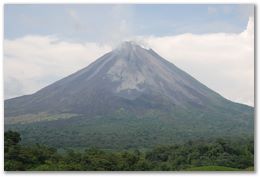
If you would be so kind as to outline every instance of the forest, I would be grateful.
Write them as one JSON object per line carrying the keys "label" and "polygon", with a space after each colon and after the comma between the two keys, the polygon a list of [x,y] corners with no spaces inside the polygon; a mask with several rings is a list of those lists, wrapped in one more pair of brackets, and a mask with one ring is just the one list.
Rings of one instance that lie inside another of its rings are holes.
{"label": "forest", "polygon": [[17,132],[8,130],[4,134],[4,167],[5,171],[254,171],[254,138],[234,139],[224,139],[218,138],[210,140],[204,140],[188,141],[184,143],[168,145],[162,145],[147,149],[110,150],[91,147],[87,147],[82,152],[74,149],[67,149],[62,152],[55,148],[40,144],[30,145],[21,144],[21,135]]}

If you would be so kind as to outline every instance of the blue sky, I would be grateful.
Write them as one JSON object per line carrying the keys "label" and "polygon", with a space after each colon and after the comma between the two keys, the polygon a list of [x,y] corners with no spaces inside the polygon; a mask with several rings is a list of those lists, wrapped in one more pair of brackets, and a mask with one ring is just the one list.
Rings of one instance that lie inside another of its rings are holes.
{"label": "blue sky", "polygon": [[27,35],[55,35],[68,40],[79,41],[91,41],[98,42],[106,40],[110,40],[109,36],[112,32],[121,33],[125,36],[148,35],[158,36],[175,35],[185,33],[201,34],[208,33],[224,32],[229,33],[239,33],[245,29],[248,21],[248,17],[253,14],[252,5],[216,5],[212,4],[206,5],[168,5],[170,4],[160,5],[139,4],[137,5],[96,5],[92,5],[5,5],[5,22],[4,33],[5,39],[11,39],[21,37]]}

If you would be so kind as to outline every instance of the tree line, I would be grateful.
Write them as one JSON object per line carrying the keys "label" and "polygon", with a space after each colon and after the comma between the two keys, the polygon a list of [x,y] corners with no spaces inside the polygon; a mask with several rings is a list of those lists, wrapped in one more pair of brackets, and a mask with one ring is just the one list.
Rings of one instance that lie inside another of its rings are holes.
{"label": "tree line", "polygon": [[228,170],[241,170],[248,169],[252,170],[254,165],[254,143],[253,139],[241,140],[222,139],[189,141],[182,144],[157,146],[148,150],[135,149],[122,151],[122,150],[112,151],[95,148],[86,148],[84,152],[80,152],[72,149],[69,149],[62,153],[61,153],[55,148],[37,144],[33,145],[20,145],[21,137],[18,132],[10,131],[4,132],[4,167],[5,171],[174,171],[191,170],[195,167],[200,167],[200,170],[206,169],[213,170],[219,169]]}

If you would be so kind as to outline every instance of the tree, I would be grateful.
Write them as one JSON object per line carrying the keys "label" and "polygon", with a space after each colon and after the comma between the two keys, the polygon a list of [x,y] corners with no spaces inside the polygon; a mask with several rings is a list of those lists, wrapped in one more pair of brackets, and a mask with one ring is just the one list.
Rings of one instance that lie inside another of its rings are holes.
{"label": "tree", "polygon": [[20,134],[16,132],[10,130],[4,133],[4,143],[5,147],[7,147],[18,144],[21,140]]}

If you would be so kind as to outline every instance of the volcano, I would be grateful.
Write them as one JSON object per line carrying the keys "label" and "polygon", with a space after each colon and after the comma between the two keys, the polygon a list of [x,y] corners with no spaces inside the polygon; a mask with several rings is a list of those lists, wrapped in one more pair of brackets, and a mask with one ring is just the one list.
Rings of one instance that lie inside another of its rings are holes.
{"label": "volcano", "polygon": [[5,127],[23,132],[24,141],[31,143],[39,142],[57,146],[94,146],[110,148],[121,147],[145,147],[157,144],[168,144],[177,141],[184,141],[189,139],[231,136],[253,135],[254,108],[249,106],[233,102],[226,99],[171,63],[164,59],[151,49],[146,49],[132,42],[124,42],[119,47],[104,55],[88,66],[44,88],[33,94],[5,100]]}

